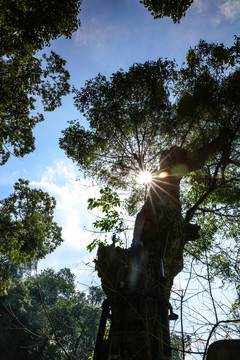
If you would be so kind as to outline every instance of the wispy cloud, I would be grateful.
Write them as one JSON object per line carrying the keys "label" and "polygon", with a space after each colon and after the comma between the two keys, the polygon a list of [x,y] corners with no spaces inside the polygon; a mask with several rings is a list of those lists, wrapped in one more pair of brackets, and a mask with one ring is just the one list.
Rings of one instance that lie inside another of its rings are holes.
{"label": "wispy cloud", "polygon": [[238,18],[240,14],[240,0],[227,0],[225,3],[220,6],[220,12],[222,15],[226,20],[230,20],[232,22]]}
{"label": "wispy cloud", "polygon": [[56,220],[63,229],[63,237],[70,247],[80,250],[85,250],[87,245],[89,242],[89,234],[85,231],[85,227],[91,227],[92,216],[87,211],[87,201],[89,197],[95,196],[98,190],[92,184],[90,180],[84,179],[77,181],[76,179],[78,175],[75,167],[66,160],[57,162],[52,167],[48,167],[39,181],[32,181],[31,186],[39,187],[46,191],[51,195],[55,197],[57,202],[56,211]]}
{"label": "wispy cloud", "polygon": [[198,13],[200,13],[206,10],[207,9],[209,4],[208,3],[206,0],[195,0],[193,4],[193,7],[194,5]]}
{"label": "wispy cloud", "polygon": [[212,19],[213,23],[217,25],[223,21],[223,20],[228,21],[231,23],[233,23],[240,15],[240,0],[228,0],[223,3],[224,4],[219,5],[218,12],[217,16],[216,17]]}
{"label": "wispy cloud", "polygon": [[[77,181],[76,179],[79,175],[77,169],[68,160],[56,161],[53,166],[47,167],[40,180],[31,182],[29,185],[43,189],[56,198],[57,204],[55,214],[55,220],[63,229],[62,234],[64,241],[54,252],[46,256],[46,258],[40,261],[38,268],[41,270],[48,267],[58,270],[64,267],[69,267],[77,277],[77,281],[82,284],[84,283],[89,284],[94,276],[93,271],[94,266],[92,261],[95,254],[90,253],[86,250],[86,246],[92,241],[92,235],[85,228],[90,228],[94,219],[92,215],[87,212],[87,202],[88,198],[98,196],[98,188],[93,186],[90,180],[84,179]],[[90,263],[88,267],[83,264]]]}
{"label": "wispy cloud", "polygon": [[128,36],[128,30],[124,26],[120,24],[110,23],[106,23],[97,18],[93,16],[87,20],[88,22],[82,25],[77,31],[74,35],[75,46],[90,46],[94,51],[98,53],[99,51],[109,49],[112,45],[122,41],[124,37]]}
{"label": "wispy cloud", "polygon": [[91,17],[88,23],[83,24],[77,31],[74,35],[74,38],[75,44],[80,45],[88,45],[94,43],[102,44],[108,41],[109,38],[114,29],[114,27],[110,24],[103,26],[102,25],[96,17]]}

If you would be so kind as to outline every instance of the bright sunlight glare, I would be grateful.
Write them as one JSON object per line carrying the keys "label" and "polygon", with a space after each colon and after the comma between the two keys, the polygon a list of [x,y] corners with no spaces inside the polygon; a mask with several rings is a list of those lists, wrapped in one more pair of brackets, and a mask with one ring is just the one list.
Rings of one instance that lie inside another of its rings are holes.
{"label": "bright sunlight glare", "polygon": [[148,171],[141,171],[138,176],[137,178],[137,182],[140,184],[147,184],[151,182],[152,178],[152,176],[150,172]]}
{"label": "bright sunlight glare", "polygon": [[159,177],[159,178],[163,178],[168,176],[168,173],[164,171],[162,172],[160,172]]}

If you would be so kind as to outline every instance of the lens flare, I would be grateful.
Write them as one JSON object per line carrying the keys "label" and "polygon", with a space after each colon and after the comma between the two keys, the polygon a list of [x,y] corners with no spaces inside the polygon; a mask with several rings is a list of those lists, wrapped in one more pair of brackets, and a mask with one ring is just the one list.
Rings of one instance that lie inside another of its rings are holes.
{"label": "lens flare", "polygon": [[138,176],[137,178],[137,182],[140,184],[147,184],[151,182],[152,180],[152,176],[150,172],[148,171],[141,171]]}
{"label": "lens flare", "polygon": [[164,171],[159,173],[159,178],[164,178],[168,176],[168,173]]}

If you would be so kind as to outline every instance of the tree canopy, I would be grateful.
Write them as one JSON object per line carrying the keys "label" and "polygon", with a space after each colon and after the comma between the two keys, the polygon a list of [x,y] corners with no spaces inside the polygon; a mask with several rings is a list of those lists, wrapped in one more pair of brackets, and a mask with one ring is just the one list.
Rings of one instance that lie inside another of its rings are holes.
{"label": "tree canopy", "polygon": [[19,266],[22,264],[32,264],[34,260],[38,260],[44,258],[49,253],[53,251],[63,240],[61,236],[61,229],[53,220],[56,203],[55,199],[39,189],[32,189],[28,186],[30,182],[20,179],[14,186],[14,193],[8,197],[0,201],[0,258],[1,278],[0,293],[5,292],[11,281],[11,272],[12,266]]}
{"label": "tree canopy", "polygon": [[[61,98],[70,92],[69,74],[65,67],[66,62],[58,55],[51,51],[48,55],[40,53],[44,47],[49,46],[51,41],[63,35],[69,39],[80,24],[79,16],[81,0],[60,1],[36,0],[2,0],[0,6],[0,38],[1,42],[0,59],[0,165],[6,164],[11,155],[22,157],[35,149],[35,139],[33,135],[33,130],[36,124],[44,119],[43,115],[36,112],[35,103],[37,99],[42,101],[44,111],[53,111],[56,107],[61,105]],[[2,293],[6,291],[11,281],[13,267],[31,263],[44,257],[51,252],[63,241],[61,237],[61,229],[53,220],[53,214],[56,204],[56,200],[41,190],[31,189],[28,181],[20,180],[14,185],[14,193],[7,198],[0,201],[0,257],[1,277],[0,292]]]}
{"label": "tree canopy", "polygon": [[18,157],[21,157],[35,150],[35,139],[32,131],[36,124],[44,120],[43,114],[34,113],[36,99],[37,95],[41,97],[45,111],[51,111],[61,104],[61,97],[69,92],[70,87],[68,82],[69,74],[65,69],[65,61],[52,51],[50,56],[44,56],[45,65],[43,65],[43,61],[37,58],[32,56],[22,59],[17,55],[6,59],[3,55],[0,59],[0,94],[1,98],[0,107],[0,117],[1,121],[0,128],[0,165],[5,164],[12,154]]}
{"label": "tree canopy", "polygon": [[73,32],[76,31],[80,23],[78,16],[80,10],[81,0],[55,0],[51,1],[43,0],[2,0],[0,7],[0,21],[1,55],[9,56],[14,55],[26,56],[26,54],[33,54],[36,50],[40,50],[45,46],[50,45],[50,41],[63,35],[70,39]]}
{"label": "tree canopy", "polygon": [[37,123],[43,120],[43,114],[34,113],[36,98],[41,97],[45,111],[51,111],[61,104],[61,97],[69,93],[69,74],[65,67],[65,62],[60,56],[53,52],[48,56],[41,56],[35,53],[50,45],[50,41],[63,35],[70,39],[73,32],[77,30],[80,23],[78,16],[80,10],[81,0],[63,1],[34,0],[28,1],[4,0],[0,6],[0,37],[1,41],[0,58],[0,139],[0,165],[6,163],[11,154],[22,157],[35,149],[32,130]]}
{"label": "tree canopy", "polygon": [[[239,71],[237,66],[239,62],[239,39],[236,37],[234,45],[230,48],[226,48],[222,45],[208,44],[202,41],[194,49],[190,49],[187,55],[187,64],[178,70],[175,63],[167,60],[149,61],[143,64],[135,64],[126,72],[121,70],[112,75],[109,80],[100,74],[95,78],[86,82],[85,86],[80,90],[75,90],[75,105],[84,115],[89,123],[89,129],[85,129],[76,121],[72,121],[67,129],[63,131],[63,136],[60,140],[60,145],[87,175],[93,175],[110,182],[124,184],[127,176],[134,172],[144,169],[154,170],[160,166],[159,154],[170,146],[178,146],[193,150],[207,143],[225,131],[226,144],[231,142],[231,163],[236,165],[237,159],[236,139],[238,135],[239,127],[237,116],[239,109],[238,94],[239,78]],[[217,151],[222,152],[222,148]]]}
{"label": "tree canopy", "polygon": [[[166,60],[149,61],[143,64],[135,64],[127,71],[119,70],[108,79],[100,74],[95,78],[86,82],[83,88],[75,91],[75,105],[84,114],[90,126],[85,128],[77,121],[72,121],[60,140],[60,146],[70,158],[74,160],[87,176],[91,176],[116,188],[133,189],[130,209],[134,208],[134,201],[139,199],[136,177],[141,170],[149,170],[160,182],[160,186],[164,186],[164,177],[161,181],[161,172],[167,172],[168,168],[164,161],[164,154],[174,154],[174,149],[182,149],[179,165],[173,171],[175,176],[186,176],[182,182],[181,200],[183,213],[189,222],[195,216],[201,216],[204,234],[210,239],[221,229],[230,236],[239,233],[235,225],[239,204],[239,133],[240,129],[239,114],[239,56],[240,46],[237,36],[232,47],[226,47],[222,44],[209,44],[201,40],[199,45],[187,52],[186,63],[179,68],[174,62]],[[225,219],[228,219],[230,228],[226,228]]]}
{"label": "tree canopy", "polygon": [[65,150],[68,156],[73,159],[88,176],[93,176],[97,175],[99,179],[104,179],[123,186],[129,183],[127,176],[141,169],[157,165],[159,152],[161,144],[170,144],[171,139],[170,134],[176,126],[176,119],[169,98],[170,93],[168,86],[172,82],[175,75],[173,62],[160,60],[154,62],[150,61],[143,64],[134,64],[127,73],[121,70],[116,73],[108,80],[100,74],[95,78],[86,82],[86,86],[79,91],[76,90],[75,105],[84,115],[89,122],[90,128],[86,130],[76,121],[72,121],[67,129],[63,131],[64,136],[60,141],[60,147]]}
{"label": "tree canopy", "polygon": [[182,1],[174,0],[143,0],[139,2],[143,4],[151,13],[154,17],[155,18],[171,17],[174,22],[180,22],[180,20],[184,15],[185,17],[186,12],[193,2],[195,0],[180,0]]}

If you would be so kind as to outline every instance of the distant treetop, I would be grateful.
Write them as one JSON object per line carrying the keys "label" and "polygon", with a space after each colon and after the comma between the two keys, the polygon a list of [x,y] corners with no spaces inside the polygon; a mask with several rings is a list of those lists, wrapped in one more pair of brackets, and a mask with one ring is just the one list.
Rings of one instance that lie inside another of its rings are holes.
{"label": "distant treetop", "polygon": [[144,4],[144,5],[151,13],[154,17],[155,18],[171,17],[174,22],[174,23],[179,22],[182,17],[185,16],[186,12],[190,6],[193,2],[193,0],[180,0],[182,1],[176,0],[141,0],[140,3]]}

